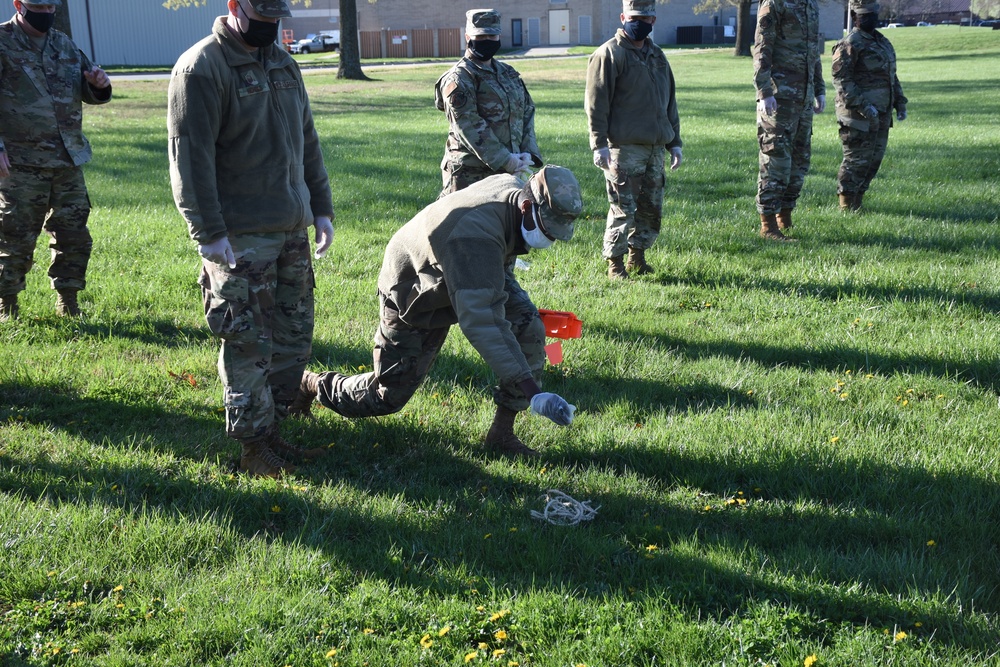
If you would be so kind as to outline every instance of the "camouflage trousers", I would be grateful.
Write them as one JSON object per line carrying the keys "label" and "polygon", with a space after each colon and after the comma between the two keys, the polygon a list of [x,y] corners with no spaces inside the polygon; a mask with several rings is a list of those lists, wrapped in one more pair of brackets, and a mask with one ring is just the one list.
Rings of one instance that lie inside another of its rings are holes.
{"label": "camouflage trousers", "polygon": [[838,128],[843,150],[843,160],[838,173],[838,194],[864,194],[879,170],[887,148],[889,129],[888,123],[874,131],[863,131],[842,125]]}
{"label": "camouflage trousers", "polygon": [[664,167],[666,148],[661,146],[623,145],[610,148],[611,158],[609,168],[604,171],[609,208],[604,236],[602,255],[605,260],[626,254],[630,246],[639,249],[649,249],[660,233],[665,181]]}
{"label": "camouflage trousers", "polygon": [[287,233],[251,234],[230,237],[236,259],[236,268],[204,260],[200,279],[208,328],[222,340],[217,369],[223,386],[227,436],[242,440],[260,437],[277,421],[287,415],[288,406],[296,397],[302,374],[311,355],[314,320],[314,280],[307,232],[301,230]]}
{"label": "camouflage trousers", "polygon": [[14,167],[8,178],[0,180],[0,296],[14,295],[25,289],[25,277],[33,265],[36,242],[43,228],[50,237],[51,262],[48,273],[53,289],[85,289],[85,277],[93,242],[87,226],[91,206],[82,171],[79,167],[49,168]]}
{"label": "camouflage trousers", "polygon": [[757,131],[760,150],[758,188],[756,203],[759,214],[774,214],[783,209],[793,209],[801,192],[805,177],[809,169],[811,157],[811,141],[813,122],[813,110],[811,105],[780,100],[775,117],[757,113]]}
{"label": "camouflage trousers", "polygon": [[460,164],[456,165],[446,161],[442,163],[442,176],[443,188],[439,194],[438,199],[463,189],[488,177],[507,172],[495,172],[485,167],[471,167]]}
{"label": "camouflage trousers", "polygon": [[[348,418],[379,416],[395,413],[403,408],[417,390],[429,371],[446,339],[450,327],[427,329],[414,328],[401,321],[395,304],[384,295],[380,295],[381,321],[374,338],[373,371],[352,376],[346,376],[333,372],[324,373],[320,376],[318,397],[321,404]],[[505,315],[539,386],[545,358],[544,351],[545,332],[537,310],[523,290],[518,285],[515,293],[508,292]],[[527,410],[529,400],[513,380],[502,380],[493,390],[494,402],[515,411]]]}

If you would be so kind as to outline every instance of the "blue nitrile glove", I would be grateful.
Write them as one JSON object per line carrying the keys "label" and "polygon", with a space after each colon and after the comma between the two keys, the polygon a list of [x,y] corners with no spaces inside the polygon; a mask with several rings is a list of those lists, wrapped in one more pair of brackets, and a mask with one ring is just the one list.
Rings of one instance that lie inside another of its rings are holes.
{"label": "blue nitrile glove", "polygon": [[535,414],[546,417],[558,425],[567,426],[572,422],[576,408],[558,395],[553,393],[542,392],[533,396],[530,402],[530,411]]}

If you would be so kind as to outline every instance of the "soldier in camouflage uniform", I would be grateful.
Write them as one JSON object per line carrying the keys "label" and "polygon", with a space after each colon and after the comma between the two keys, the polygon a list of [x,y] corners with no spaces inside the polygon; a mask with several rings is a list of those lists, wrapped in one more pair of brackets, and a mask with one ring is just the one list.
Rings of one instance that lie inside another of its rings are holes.
{"label": "soldier in camouflage uniform", "polygon": [[505,280],[505,265],[515,256],[571,238],[582,204],[579,184],[569,169],[548,165],[532,176],[527,184],[512,175],[495,175],[432,203],[396,232],[387,246],[378,284],[381,321],[376,333],[372,372],[349,377],[336,372],[304,373],[300,396],[307,407],[317,396],[321,404],[348,418],[388,415],[403,408],[427,375],[452,325],[457,324],[500,380],[494,391],[496,413],[485,444],[494,451],[511,456],[535,456],[537,452],[523,444],[513,431],[515,415],[528,408],[564,426],[571,422],[575,408],[556,394],[541,392],[539,384],[544,361],[545,330],[535,306],[519,284]]}
{"label": "soldier in camouflage uniform", "polygon": [[664,53],[649,37],[655,22],[655,0],[624,0],[621,18],[622,28],[591,55],[588,66],[585,99],[594,164],[604,171],[609,206],[602,256],[608,263],[608,278],[627,279],[629,269],[638,274],[653,273],[646,261],[644,251],[652,246],[660,231],[664,196],[666,150],[671,153],[670,168],[675,171],[682,162],[682,149],[673,75]]}
{"label": "soldier in camouflage uniform", "polygon": [[853,30],[834,46],[832,75],[836,91],[835,104],[844,157],[838,175],[838,192],[841,211],[855,211],[861,208],[863,196],[879,169],[886,150],[893,110],[899,121],[905,120],[907,102],[896,74],[896,55],[890,42],[877,30],[879,4],[871,0],[860,2],[853,0],[851,6]]}
{"label": "soldier in camouflage uniform", "polygon": [[435,88],[435,103],[438,109],[446,113],[450,126],[443,159],[441,164],[443,185],[441,196],[460,190],[491,175],[520,172],[530,167],[540,167],[543,163],[534,132],[535,105],[519,75],[511,66],[492,58],[500,46],[500,15],[495,9],[474,9],[467,12],[467,50],[465,56],[437,81]]}
{"label": "soldier in camouflage uniform", "polygon": [[86,286],[86,271],[93,243],[87,225],[91,207],[81,166],[92,158],[91,147],[82,132],[82,102],[99,105],[111,100],[112,87],[108,75],[79,50],[67,35],[51,28],[59,0],[40,3],[33,0],[13,0],[16,14],[10,21],[0,24],[0,321],[18,317],[18,295],[25,287],[25,277],[32,266],[36,241],[43,228],[50,236],[51,262],[48,274],[58,296],[56,308],[60,315],[79,316],[77,292]]}
{"label": "soldier in camouflage uniform", "polygon": [[279,18],[291,16],[286,0],[228,0],[229,14],[216,19],[212,34],[189,49],[175,64],[168,92],[168,150],[174,199],[203,260],[200,280],[207,324],[222,341],[217,368],[223,385],[227,434],[242,444],[239,469],[251,475],[277,477],[294,469],[293,461],[318,457],[323,450],[303,450],[280,437],[278,425],[297,395],[302,373],[311,354],[314,319],[314,281],[307,230],[314,225],[317,259],[326,252],[333,240],[333,211],[329,181],[302,76],[293,59],[275,44]]}
{"label": "soldier in camouflage uniform", "polygon": [[809,168],[813,119],[814,113],[821,113],[825,107],[825,89],[821,63],[822,45],[818,31],[819,15],[817,0],[761,0],[758,11],[754,50],[754,80],[757,102],[757,131],[760,150],[757,207],[761,221],[760,235],[765,239],[777,241],[793,241],[781,232],[792,227],[792,214]]}

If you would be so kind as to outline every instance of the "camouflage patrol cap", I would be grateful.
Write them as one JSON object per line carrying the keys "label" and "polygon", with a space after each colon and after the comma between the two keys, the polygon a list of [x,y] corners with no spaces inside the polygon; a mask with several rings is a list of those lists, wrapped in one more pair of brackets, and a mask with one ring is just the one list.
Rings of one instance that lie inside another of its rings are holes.
{"label": "camouflage patrol cap", "polygon": [[501,35],[500,13],[496,10],[491,8],[489,9],[476,9],[468,10],[466,14],[467,18],[467,23],[465,32],[467,36],[487,35]]}
{"label": "camouflage patrol cap", "polygon": [[546,165],[531,177],[528,183],[532,198],[539,207],[539,214],[545,229],[551,237],[561,241],[567,241],[572,238],[574,231],[574,222],[582,210],[582,198],[580,186],[574,174],[568,168],[552,165]]}
{"label": "camouflage patrol cap", "polygon": [[622,14],[629,16],[656,16],[656,0],[623,0]]}
{"label": "camouflage patrol cap", "polygon": [[248,0],[248,4],[261,16],[265,18],[288,18],[292,16],[287,0]]}
{"label": "camouflage patrol cap", "polygon": [[856,14],[873,13],[878,14],[880,10],[880,5],[872,0],[850,0],[850,8]]}

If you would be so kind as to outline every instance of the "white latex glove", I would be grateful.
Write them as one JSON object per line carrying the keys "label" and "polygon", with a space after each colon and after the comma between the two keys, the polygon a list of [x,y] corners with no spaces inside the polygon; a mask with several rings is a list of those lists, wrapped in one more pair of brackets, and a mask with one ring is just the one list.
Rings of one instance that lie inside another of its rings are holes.
{"label": "white latex glove", "polygon": [[905,108],[901,108],[897,110],[896,116],[898,121],[904,121],[907,117],[907,113]]}
{"label": "white latex glove", "polygon": [[576,408],[558,395],[553,393],[542,392],[534,395],[530,402],[530,412],[546,417],[558,425],[567,426],[572,422]]}
{"label": "white latex glove", "polygon": [[[530,166],[533,161],[529,154],[511,154],[503,170],[511,174],[521,171]],[[527,160],[526,160],[521,156],[528,155]]]}
{"label": "white latex glove", "polygon": [[0,152],[0,178],[6,179],[10,174],[10,164],[8,156],[5,150]]}
{"label": "white latex glove", "polygon": [[758,111],[763,113],[764,115],[771,116],[775,115],[777,111],[777,102],[774,96],[769,96],[758,101],[757,105],[758,107]]}
{"label": "white latex glove", "polygon": [[325,216],[317,216],[314,220],[316,249],[315,248],[314,259],[321,259],[326,253],[332,244],[334,236],[334,229],[331,219]]}
{"label": "white latex glove", "polygon": [[814,113],[817,114],[823,113],[825,109],[826,103],[825,95],[820,95],[815,98],[815,103],[813,109]]}
{"label": "white latex glove", "polygon": [[611,158],[610,149],[606,147],[594,149],[593,156],[594,165],[603,170],[607,170],[610,166]]}
{"label": "white latex glove", "polygon": [[99,67],[95,66],[83,73],[84,77],[93,88],[98,89],[104,89],[111,85],[111,80],[105,71]]}
{"label": "white latex glove", "polygon": [[522,153],[514,154],[520,157],[524,162],[526,167],[530,167],[534,165],[534,157],[530,153],[524,152],[526,153]]}
{"label": "white latex glove", "polygon": [[683,158],[682,153],[682,149],[679,147],[674,147],[670,149],[671,158],[670,165],[671,171],[676,170],[680,167]]}
{"label": "white latex glove", "polygon": [[228,237],[224,236],[219,239],[208,244],[203,244],[198,246],[198,252],[205,260],[220,264],[226,264],[231,268],[236,268],[236,262],[234,252]]}

